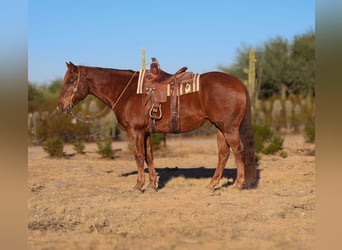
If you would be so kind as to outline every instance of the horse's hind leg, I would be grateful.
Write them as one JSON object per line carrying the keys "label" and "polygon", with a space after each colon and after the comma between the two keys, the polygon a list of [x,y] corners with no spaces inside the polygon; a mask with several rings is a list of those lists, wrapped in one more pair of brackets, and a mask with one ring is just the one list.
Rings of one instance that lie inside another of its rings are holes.
{"label": "horse's hind leg", "polygon": [[226,140],[226,139],[223,133],[219,130],[217,130],[217,137],[218,157],[218,164],[214,174],[209,185],[209,189],[213,189],[218,185],[223,173],[225,166],[230,154],[230,147]]}
{"label": "horse's hind leg", "polygon": [[224,134],[228,144],[229,144],[234,154],[236,162],[237,168],[237,177],[234,186],[240,189],[244,186],[245,182],[244,160],[243,155],[244,157],[244,150],[242,141],[241,141],[238,128],[234,129],[230,129],[226,132]]}
{"label": "horse's hind leg", "polygon": [[149,185],[148,187],[155,189],[157,189],[158,185],[157,173],[156,173],[154,165],[154,160],[151,142],[151,135],[149,134],[147,134],[145,140],[145,160],[148,167],[149,175]]}

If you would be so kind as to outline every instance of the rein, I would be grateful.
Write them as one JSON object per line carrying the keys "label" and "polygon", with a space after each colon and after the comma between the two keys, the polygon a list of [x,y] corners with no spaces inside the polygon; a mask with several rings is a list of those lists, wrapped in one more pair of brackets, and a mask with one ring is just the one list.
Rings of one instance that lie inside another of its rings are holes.
{"label": "rein", "polygon": [[95,119],[100,118],[106,114],[110,111],[107,107],[104,107],[104,109],[91,117],[81,117],[73,113],[71,109],[69,112],[73,117],[74,118],[82,122],[87,123],[91,123],[95,121]]}
{"label": "rein", "polygon": [[130,79],[125,87],[122,91],[121,93],[114,104],[113,104],[111,109],[114,111],[115,111],[115,109],[120,100],[126,91],[131,82],[132,82],[133,78],[138,71],[135,71],[131,78]]}
{"label": "rein", "polygon": [[90,123],[90,121],[88,121],[79,116],[75,115],[71,110],[69,112],[73,117],[74,118],[82,122],[86,123]]}

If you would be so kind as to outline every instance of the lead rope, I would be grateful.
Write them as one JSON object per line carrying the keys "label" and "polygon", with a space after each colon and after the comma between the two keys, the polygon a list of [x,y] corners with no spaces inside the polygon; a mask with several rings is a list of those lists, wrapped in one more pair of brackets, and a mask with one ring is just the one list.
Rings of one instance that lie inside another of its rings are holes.
{"label": "lead rope", "polygon": [[83,118],[76,115],[70,110],[70,113],[73,117],[74,118],[82,122],[86,123],[90,123],[91,122],[84,119]]}
{"label": "lead rope", "polygon": [[111,110],[107,107],[104,107],[103,110],[90,117],[89,116],[89,115],[84,117],[84,118],[77,115],[72,112],[72,110],[69,111],[69,112],[73,117],[74,118],[82,122],[87,123],[91,123],[107,114]]}

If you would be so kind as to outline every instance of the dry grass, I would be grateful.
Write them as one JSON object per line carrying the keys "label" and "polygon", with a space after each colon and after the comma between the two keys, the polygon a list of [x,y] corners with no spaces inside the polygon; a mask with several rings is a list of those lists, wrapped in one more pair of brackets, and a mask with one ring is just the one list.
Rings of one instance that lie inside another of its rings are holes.
{"label": "dry grass", "polygon": [[[315,157],[308,153],[313,151],[314,145],[306,144],[301,136],[285,137],[284,148],[288,154],[287,158],[276,156],[262,156],[259,168],[260,179],[257,189],[240,191],[232,188],[231,184],[235,173],[233,157],[228,163],[219,189],[213,192],[206,189],[217,162],[215,137],[211,138],[174,139],[168,142],[168,147],[156,152],[155,161],[161,184],[159,192],[146,192],[142,194],[131,190],[136,180],[136,171],[135,162],[125,143],[117,144],[113,142],[113,148],[122,148],[114,160],[103,159],[96,153],[96,145],[86,145],[86,154],[73,156],[68,159],[49,159],[40,147],[29,148],[28,209],[28,249],[222,249],[312,249],[314,245],[315,211]],[[66,151],[72,153],[71,149],[67,147]]]}

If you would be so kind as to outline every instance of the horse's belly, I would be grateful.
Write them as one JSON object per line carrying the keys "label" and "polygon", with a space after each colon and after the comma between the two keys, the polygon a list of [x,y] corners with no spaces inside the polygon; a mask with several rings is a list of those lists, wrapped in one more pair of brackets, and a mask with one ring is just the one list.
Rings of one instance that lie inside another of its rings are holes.
{"label": "horse's belly", "polygon": [[[188,132],[196,129],[200,127],[204,122],[207,117],[207,115],[204,110],[205,109],[202,104],[200,98],[199,92],[180,96],[180,98],[177,102],[172,104],[171,99],[172,98],[168,97],[168,102],[161,105],[162,111],[162,118],[158,121],[155,122],[155,130],[160,132],[169,133],[179,133]],[[178,129],[173,129],[176,127]]]}
{"label": "horse's belly", "polygon": [[[196,129],[202,126],[205,121],[205,115],[197,110],[185,109],[181,110],[180,109],[179,115],[180,116],[176,115],[172,118],[169,112],[166,112],[160,120],[155,122],[155,130],[159,132],[168,133],[182,133],[191,131]],[[176,119],[177,119],[179,131],[172,131],[172,127],[171,123]]]}

